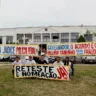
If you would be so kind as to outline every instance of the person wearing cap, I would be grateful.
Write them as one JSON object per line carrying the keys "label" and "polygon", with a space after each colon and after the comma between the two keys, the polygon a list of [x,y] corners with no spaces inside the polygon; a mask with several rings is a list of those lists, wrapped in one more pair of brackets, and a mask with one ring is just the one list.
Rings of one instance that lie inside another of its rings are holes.
{"label": "person wearing cap", "polygon": [[38,61],[38,64],[48,64],[46,60],[44,60],[44,53],[41,53],[40,57]]}
{"label": "person wearing cap", "polygon": [[20,61],[20,57],[16,56],[15,61],[12,63],[13,69],[12,68],[13,77],[14,79],[14,66],[18,64],[22,64],[21,59]]}
{"label": "person wearing cap", "polygon": [[32,56],[29,56],[29,60],[27,60],[25,64],[36,64],[35,59],[34,61]]}
{"label": "person wearing cap", "polygon": [[56,61],[53,63],[54,65],[57,64],[64,66],[63,62],[61,60],[60,62],[60,57],[56,57]]}
{"label": "person wearing cap", "polygon": [[48,56],[47,58],[46,53],[42,52],[41,55],[44,56],[44,60],[48,62],[46,63],[49,63]]}

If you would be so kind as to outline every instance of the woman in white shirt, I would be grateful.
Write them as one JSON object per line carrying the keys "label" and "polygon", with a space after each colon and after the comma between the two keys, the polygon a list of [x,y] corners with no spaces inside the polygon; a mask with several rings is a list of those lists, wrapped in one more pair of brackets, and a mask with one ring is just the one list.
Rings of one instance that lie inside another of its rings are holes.
{"label": "woman in white shirt", "polygon": [[65,60],[64,64],[65,66],[69,66],[70,68],[69,67],[70,72],[70,76],[72,74],[72,70],[71,65],[73,64],[69,61],[69,57],[66,57]]}

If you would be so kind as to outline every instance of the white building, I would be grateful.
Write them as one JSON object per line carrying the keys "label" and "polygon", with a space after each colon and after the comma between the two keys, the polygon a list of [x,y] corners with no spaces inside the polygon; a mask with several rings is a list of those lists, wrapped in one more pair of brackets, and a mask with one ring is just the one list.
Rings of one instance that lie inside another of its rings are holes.
{"label": "white building", "polygon": [[94,34],[92,34],[96,32],[96,26],[51,26],[49,27],[30,27],[14,28],[6,28],[0,29],[0,44],[3,44],[14,43],[12,42],[16,43],[17,42],[21,44],[45,44],[51,42],[51,43],[53,42],[57,42],[55,43],[60,42],[64,43],[67,42],[77,42],[77,40],[80,34],[85,34],[87,30],[88,30],[92,33],[88,35],[84,35],[84,36],[87,42],[88,41],[96,41],[96,38]]}

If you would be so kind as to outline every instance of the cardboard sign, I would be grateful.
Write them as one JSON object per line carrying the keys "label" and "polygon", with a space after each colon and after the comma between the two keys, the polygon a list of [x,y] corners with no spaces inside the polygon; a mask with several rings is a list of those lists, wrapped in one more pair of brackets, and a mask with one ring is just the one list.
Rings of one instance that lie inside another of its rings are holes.
{"label": "cardboard sign", "polygon": [[0,55],[31,55],[38,56],[38,49],[39,49],[38,45],[0,45]]}
{"label": "cardboard sign", "polygon": [[48,44],[47,47],[47,55],[50,56],[70,56],[85,55],[96,55],[96,42],[85,42],[83,43],[71,43],[57,44]]}
{"label": "cardboard sign", "polygon": [[14,70],[14,77],[17,78],[32,78],[33,77],[46,79],[61,80],[69,80],[69,66],[54,65],[49,65],[51,64],[47,65],[39,65],[41,64],[35,65],[29,65],[25,64],[27,65],[15,65]]}

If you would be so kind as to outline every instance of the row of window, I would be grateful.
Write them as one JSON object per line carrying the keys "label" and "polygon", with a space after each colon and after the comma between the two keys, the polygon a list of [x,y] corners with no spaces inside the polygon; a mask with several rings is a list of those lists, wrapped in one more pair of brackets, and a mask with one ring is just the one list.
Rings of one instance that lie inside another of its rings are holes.
{"label": "row of window", "polygon": [[[50,37],[51,37],[53,43],[54,42],[60,42],[58,41],[63,42],[69,42],[69,33],[52,33],[51,36],[50,36],[50,33],[43,33],[42,36],[42,42],[50,42]],[[32,34],[17,34],[17,42],[18,40],[20,44],[23,44],[24,42],[24,36],[25,38],[25,44],[28,44],[29,40],[32,41]],[[41,34],[39,33],[37,33],[33,35],[33,42],[41,42]],[[70,40],[71,38],[70,42],[77,42],[78,36],[80,34],[76,33],[71,33],[70,36],[71,37]],[[13,41],[13,36],[6,36],[6,44],[12,43]],[[86,40],[87,41],[93,41],[93,39],[92,35],[84,35],[84,37]],[[0,44],[2,44],[2,36],[0,36]]]}
{"label": "row of window", "polygon": [[[69,33],[52,33],[50,37],[50,33],[44,33],[42,34],[42,42],[50,42],[50,39],[52,39],[52,42],[59,42],[60,41],[60,42],[69,42]],[[33,34],[33,42],[41,42],[41,34],[40,33]],[[77,42],[77,39],[78,39],[78,33],[71,33],[71,40],[72,42]],[[17,34],[17,40],[19,40],[19,43],[23,43],[24,40],[23,39],[24,38],[24,34]],[[29,40],[32,40],[32,34],[25,34],[25,43],[28,43],[29,42]],[[51,38],[50,38],[51,37]],[[61,40],[60,39],[61,39]]]}

